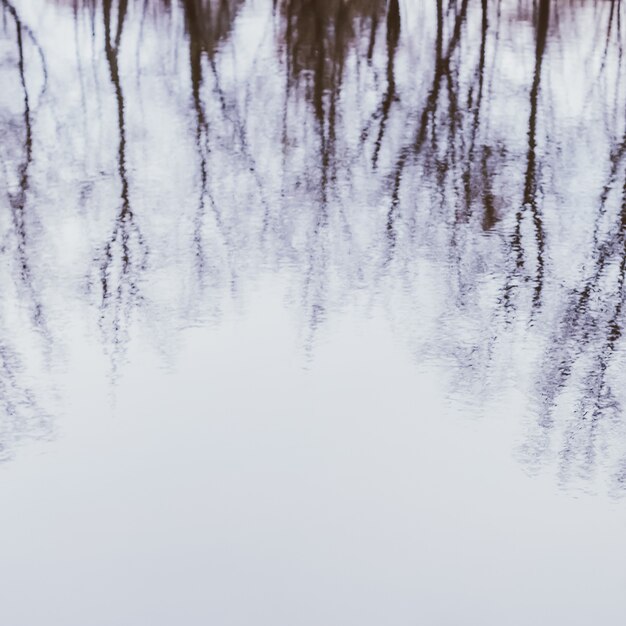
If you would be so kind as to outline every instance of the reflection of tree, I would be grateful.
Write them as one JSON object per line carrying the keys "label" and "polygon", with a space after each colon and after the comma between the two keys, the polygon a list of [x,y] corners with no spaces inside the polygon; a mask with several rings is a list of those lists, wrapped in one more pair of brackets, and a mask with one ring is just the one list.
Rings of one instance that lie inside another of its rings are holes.
{"label": "reflection of tree", "polygon": [[[541,82],[542,66],[546,45],[549,24],[550,0],[540,0],[536,20],[536,43],[535,60],[530,98],[530,111],[528,123],[528,144],[522,204],[515,217],[515,227],[511,242],[516,259],[516,269],[521,272],[526,264],[525,253],[522,237],[522,225],[526,212],[530,215],[534,236],[534,243],[536,250],[534,288],[533,301],[535,305],[540,305],[544,281],[545,245],[542,211],[540,206],[538,181],[537,128],[539,109],[539,95]],[[511,289],[507,289],[505,293],[509,296]]]}
{"label": "reflection of tree", "polygon": [[195,0],[184,0],[183,5],[186,21],[186,28],[189,41],[189,61],[191,80],[193,105],[196,118],[196,134],[195,139],[199,162],[200,178],[200,187],[198,207],[194,221],[194,245],[198,272],[202,276],[207,271],[202,233],[205,217],[207,201],[211,208],[218,228],[223,232],[223,225],[220,212],[211,189],[209,160],[211,152],[210,125],[203,98],[204,78],[204,61],[208,62],[211,71],[217,81],[218,73],[214,58],[219,43],[230,33],[240,0],[235,2],[224,0],[214,3]]}
{"label": "reflection of tree", "polygon": [[[489,101],[501,87],[489,79],[500,60],[487,52],[501,36],[499,14],[492,21],[488,1],[479,3],[480,20],[475,20],[476,5],[469,2],[436,3],[431,80],[421,92],[424,101],[410,113],[411,138],[395,149],[396,157],[390,171],[380,166],[380,175],[391,181],[390,201],[385,228],[388,250],[384,263],[400,255],[405,269],[417,262],[408,236],[417,218],[409,199],[415,184],[434,191],[426,221],[434,228],[448,228],[451,269],[459,272],[459,313],[470,312],[465,302],[477,288],[478,277],[466,269],[478,266],[476,258],[479,233],[474,230],[477,223],[487,232],[497,226],[503,205],[497,189],[503,182],[497,171],[524,162],[519,170],[519,203],[513,193],[506,204],[519,207],[511,216],[511,229],[507,233],[508,218],[500,228],[505,244],[505,266],[491,266],[490,271],[500,275],[505,285],[502,305],[514,318],[524,301],[512,298],[515,292],[528,291],[531,320],[537,318],[542,305],[546,278],[547,240],[544,210],[542,167],[540,124],[555,117],[542,93],[551,21],[551,1],[540,0],[528,14],[532,16],[534,39],[533,62],[528,89],[528,110],[524,153],[490,128]],[[543,397],[540,422],[543,429],[552,429],[551,409],[566,382],[571,363],[583,353],[587,373],[577,381],[581,388],[576,415],[584,421],[570,426],[562,452],[564,467],[582,454],[581,441],[587,446],[585,457],[591,466],[594,456],[591,445],[598,422],[616,411],[616,402],[607,383],[609,364],[622,330],[622,300],[609,307],[593,304],[594,317],[601,308],[608,317],[601,325],[594,321],[592,334],[579,305],[573,306],[547,353],[539,390]],[[305,94],[313,106],[320,144],[319,169],[321,173],[318,224],[325,228],[328,223],[328,185],[331,192],[341,185],[337,120],[340,116],[339,100],[347,53],[334,56],[330,71],[325,65],[330,47],[324,24],[326,11],[313,12],[310,5],[307,46],[294,35],[299,28],[286,29],[291,69],[305,67],[314,87]],[[378,167],[384,140],[393,148],[394,136],[384,137],[392,115],[405,116],[405,105],[392,108],[398,97],[395,67],[400,28],[398,6],[392,2],[387,7],[387,50],[386,79],[378,105],[361,136],[364,148],[371,145],[373,171]],[[613,268],[612,283],[603,294],[621,294],[623,287],[621,248],[623,227],[614,227],[609,241],[598,243],[597,272],[580,292],[583,302],[591,296],[607,268]],[[317,227],[313,232],[320,241],[306,273],[308,286],[328,267],[328,251]],[[611,181],[605,187],[609,191],[615,182],[616,158],[625,151],[626,140],[614,149]],[[286,18],[288,26],[301,18],[292,6]],[[319,299],[313,299],[311,320],[315,324],[315,311],[321,311]],[[339,15],[334,20],[338,34],[345,32]],[[602,62],[621,55],[604,50]],[[609,24],[617,24],[613,4]],[[499,316],[498,304],[486,317]],[[601,201],[600,214],[606,210],[606,197]],[[475,32],[467,24],[479,24]],[[478,346],[471,354],[483,354]],[[607,41],[613,36],[609,25]]]}
{"label": "reflection of tree", "polygon": [[[33,159],[33,126],[31,101],[26,81],[25,53],[24,48],[24,34],[27,33],[40,52],[40,48],[32,32],[23,25],[15,8],[8,0],[2,0],[2,6],[6,9],[13,19],[16,33],[16,44],[18,55],[17,67],[23,96],[23,157],[17,168],[17,188],[14,192],[8,191],[12,217],[14,234],[16,239],[16,261],[20,279],[26,291],[31,302],[33,321],[36,325],[44,328],[45,324],[41,301],[35,287],[29,249],[29,238],[28,226],[30,218],[27,211],[27,203],[30,181],[30,169]],[[43,54],[41,58],[43,63]]]}
{"label": "reflection of tree", "polygon": [[[2,10],[10,17],[15,33],[16,64],[22,103],[21,123],[18,127],[24,137],[13,142],[13,133],[3,131],[2,163],[5,174],[5,185],[10,213],[11,236],[16,240],[14,246],[8,244],[8,237],[3,237],[2,253],[13,248],[15,266],[19,279],[15,285],[17,294],[23,297],[30,313],[32,326],[48,347],[51,341],[38,284],[34,274],[31,225],[34,216],[29,204],[31,169],[34,158],[34,107],[27,84],[28,69],[26,62],[28,42],[36,51],[43,76],[42,94],[45,89],[47,77],[45,58],[36,37],[30,28],[23,23],[14,5],[8,0],[1,0]],[[10,456],[12,444],[24,436],[40,436],[49,431],[48,417],[38,404],[35,394],[23,380],[24,363],[28,361],[15,346],[16,337],[5,329],[3,323],[0,328],[0,461]],[[2,305],[12,292],[11,288],[3,289]],[[8,29],[6,19],[3,26]]]}
{"label": "reflection of tree", "polygon": [[387,85],[386,90],[379,108],[380,114],[380,122],[373,155],[373,165],[375,166],[377,162],[389,117],[392,105],[396,98],[395,60],[399,41],[401,25],[400,10],[398,0],[391,0],[387,12],[387,62],[386,79]]}
{"label": "reflection of tree", "polygon": [[[533,458],[538,459],[544,454],[554,433],[561,437],[559,448],[561,474],[564,482],[574,473],[589,477],[603,456],[616,457],[611,438],[621,422],[622,407],[613,380],[617,372],[614,360],[620,344],[625,321],[623,311],[625,294],[626,258],[626,177],[625,172],[626,139],[625,135],[613,142],[607,162],[607,179],[599,193],[590,258],[583,271],[581,279],[568,296],[558,316],[556,328],[551,335],[541,364],[538,389],[541,398],[537,430],[529,448]],[[612,24],[619,6],[612,2],[606,38],[607,45],[602,54],[601,72],[606,70]],[[616,484],[622,490],[626,485],[622,470],[617,469]],[[621,54],[619,50],[612,56],[618,59],[617,72],[621,66]],[[567,407],[567,414],[561,420],[562,404]],[[607,107],[611,106],[607,97]]]}
{"label": "reflection of tree", "polygon": [[[326,296],[329,267],[329,235],[331,194],[338,184],[337,143],[341,113],[340,100],[348,56],[352,53],[361,33],[370,32],[369,53],[375,45],[377,21],[383,10],[383,3],[370,0],[331,1],[321,0],[285,0],[279,4],[284,21],[283,30],[286,72],[285,121],[288,116],[290,95],[295,94],[309,104],[313,113],[312,127],[317,149],[313,148],[310,156],[313,166],[303,176],[314,195],[309,221],[307,241],[304,256],[302,303],[309,328],[309,344],[326,311]],[[391,28],[388,32],[389,55],[395,54],[400,28],[398,3],[393,0],[389,11]],[[394,96],[393,62],[390,58],[387,76],[389,94],[382,105],[387,116]],[[343,215],[343,227],[349,238],[350,225]],[[385,119],[380,126],[380,142],[384,132]]]}
{"label": "reflection of tree", "polygon": [[[145,258],[164,259],[152,223],[174,217],[141,212],[141,231],[138,222],[141,163],[134,170],[127,162],[144,135],[157,145],[162,135],[159,128],[136,128],[136,103],[119,67],[127,60],[126,49],[138,49],[156,33],[165,58],[176,57],[176,72],[183,77],[179,92],[147,75],[153,91],[138,97],[150,108],[153,94],[174,102],[171,111],[183,111],[181,154],[193,160],[191,182],[168,181],[183,197],[176,219],[191,226],[182,238],[191,245],[174,253],[180,275],[193,270],[203,288],[191,294],[196,312],[220,291],[236,293],[240,281],[254,279],[259,265],[291,266],[308,341],[333,308],[359,289],[385,301],[402,296],[416,312],[425,297],[413,280],[425,263],[439,267],[439,286],[446,299],[436,342],[439,356],[454,357],[460,378],[488,379],[494,353],[523,326],[524,338],[537,339],[538,328],[556,322],[540,366],[541,381],[535,389],[542,398],[538,429],[545,440],[560,427],[554,409],[563,394],[575,395],[578,408],[568,425],[562,452],[564,469],[585,457],[592,466],[596,452],[589,447],[607,414],[617,415],[617,394],[611,394],[611,363],[621,344],[625,218],[616,207],[616,186],[624,174],[626,137],[614,141],[598,206],[591,264],[580,284],[573,285],[564,311],[559,300],[561,279],[552,256],[560,238],[554,208],[567,195],[567,182],[552,174],[568,160],[577,161],[579,144],[570,158],[563,144],[572,132],[568,121],[560,118],[560,85],[550,81],[563,59],[576,54],[576,40],[596,42],[587,66],[581,127],[594,106],[614,135],[622,134],[621,27],[622,4],[616,0],[579,7],[546,0],[491,3],[487,0],[443,0],[415,5],[391,0],[280,0],[266,5],[238,0],[153,0],[72,1],[75,16],[102,17],[102,25],[89,29],[94,42],[103,37],[104,58],[93,57],[94,66],[107,72],[115,106],[114,151],[109,144],[101,152],[116,155],[116,198],[115,216],[98,261],[102,324],[108,341],[120,348],[131,316],[153,275]],[[259,50],[237,49],[260,14],[268,19],[271,41],[263,34]],[[24,214],[33,144],[26,140],[23,193],[11,199],[17,225]],[[21,124],[27,138],[33,134],[26,81],[22,75],[27,113]],[[143,50],[136,71],[149,73],[158,63]],[[589,15],[604,31],[577,32]],[[21,247],[28,262],[27,232]]]}
{"label": "reflection of tree", "polygon": [[[304,86],[303,95],[313,106],[319,143],[320,177],[319,185],[321,210],[325,211],[329,184],[334,181],[336,164],[334,160],[336,147],[339,99],[343,83],[347,56],[352,50],[360,30],[371,30],[370,48],[375,43],[375,26],[381,12],[382,3],[370,0],[353,0],[346,2],[335,0],[286,0],[280,5],[285,19],[284,31],[288,80],[287,89],[295,89],[303,82]],[[394,55],[399,33],[399,11],[397,0],[392,0],[389,12],[391,27],[388,31],[389,54]],[[393,60],[390,56],[388,74],[389,101],[383,103],[381,114],[387,113],[394,96]],[[384,122],[381,122],[380,141],[384,132]],[[368,29],[368,23],[373,25]]]}
{"label": "reflection of tree", "polygon": [[[436,23],[432,54],[433,62],[432,77],[417,115],[412,115],[416,120],[411,139],[398,150],[393,172],[386,228],[390,257],[395,252],[398,235],[402,185],[404,180],[411,180],[406,174],[407,168],[418,169],[438,190],[436,204],[444,211],[453,209],[455,222],[470,223],[475,209],[479,208],[482,214],[481,224],[484,229],[492,228],[497,218],[492,182],[494,166],[492,162],[501,153],[497,142],[481,141],[480,134],[484,101],[485,79],[489,25],[487,2],[482,2],[480,8],[480,32],[477,54],[467,50],[467,39],[473,35],[466,28],[471,5],[467,0],[446,6],[442,0],[436,3]],[[452,231],[452,251],[457,247],[457,232]],[[438,214],[441,219],[449,219]],[[404,218],[412,219],[410,214]]]}
{"label": "reflection of tree", "polygon": [[[469,145],[463,176],[463,187],[465,199],[465,212],[470,214],[476,188],[481,198],[484,210],[483,226],[487,231],[494,225],[496,218],[493,195],[491,189],[491,179],[489,163],[494,152],[490,146],[478,146],[477,141],[485,89],[486,52],[489,28],[489,8],[487,0],[481,0],[481,24],[480,47],[478,63],[474,72],[473,83],[471,89],[471,106],[467,108],[470,116]],[[478,170],[480,182],[476,184],[473,164],[477,161],[481,164]]]}
{"label": "reflection of tree", "polygon": [[120,0],[117,5],[117,15],[114,23],[112,19],[113,0],[103,0],[102,12],[104,23],[105,53],[117,107],[117,124],[119,139],[117,157],[118,174],[121,186],[120,201],[112,231],[104,246],[100,266],[100,282],[102,293],[102,306],[103,324],[106,314],[110,315],[110,331],[114,349],[121,349],[123,334],[125,330],[123,317],[128,317],[132,307],[140,302],[139,287],[139,276],[145,266],[146,254],[144,240],[131,206],[127,166],[125,111],[125,103],[119,69],[119,51],[128,4],[127,0]]}
{"label": "reflection of tree", "polygon": [[553,414],[554,406],[570,380],[580,387],[580,393],[565,430],[561,453],[563,473],[566,477],[573,466],[588,474],[594,469],[601,444],[599,440],[603,430],[612,422],[611,418],[619,418],[621,407],[610,385],[610,367],[621,338],[625,321],[623,312],[625,293],[626,261],[626,175],[623,165],[626,136],[613,152],[613,165],[609,176],[610,182],[603,191],[600,199],[598,217],[604,219],[610,199],[619,194],[611,191],[617,168],[621,169],[624,177],[617,201],[617,209],[602,233],[596,231],[591,266],[592,270],[571,295],[559,322],[559,326],[547,349],[541,383],[543,402],[542,414],[539,423],[545,441],[555,426]]}

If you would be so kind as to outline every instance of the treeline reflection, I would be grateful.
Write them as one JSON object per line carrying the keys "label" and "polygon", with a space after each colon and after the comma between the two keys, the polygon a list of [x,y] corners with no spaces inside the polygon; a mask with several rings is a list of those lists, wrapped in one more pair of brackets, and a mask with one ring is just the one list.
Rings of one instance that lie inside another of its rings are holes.
{"label": "treeline reflection", "polygon": [[[117,372],[134,327],[143,326],[171,336],[181,324],[219,317],[225,299],[238,297],[266,271],[289,274],[308,349],[314,352],[316,333],[334,311],[359,292],[386,307],[411,351],[453,364],[460,389],[479,396],[496,392],[504,370],[519,371],[534,412],[524,456],[531,466],[557,455],[564,482],[608,464],[615,486],[626,485],[621,374],[624,285],[626,266],[626,96],[622,70],[624,5],[618,0],[561,3],[553,0],[440,0],[412,3],[395,0],[0,0],[3,15],[0,111],[4,142],[0,152],[7,206],[0,222],[5,263],[1,349],[1,392],[11,434],[2,434],[7,449],[38,413],[32,393],[19,385],[33,343],[19,347],[7,321],[16,302],[29,311],[28,324],[43,355],[53,350],[59,334],[50,293],[68,272],[80,286],[72,293],[77,302],[88,299]],[[57,228],[71,220],[80,231],[81,268],[52,252]],[[424,337],[424,310],[435,323]]]}

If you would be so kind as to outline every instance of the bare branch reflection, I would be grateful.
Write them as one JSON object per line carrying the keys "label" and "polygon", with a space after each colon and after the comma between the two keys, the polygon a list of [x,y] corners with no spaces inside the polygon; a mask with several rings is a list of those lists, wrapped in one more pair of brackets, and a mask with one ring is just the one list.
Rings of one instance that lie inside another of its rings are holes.
{"label": "bare branch reflection", "polygon": [[[15,313],[11,299],[16,296],[29,312],[28,332],[34,332],[37,345],[47,357],[52,340],[44,312],[39,279],[36,275],[37,260],[33,242],[37,221],[30,201],[31,191],[31,171],[35,151],[34,128],[34,112],[45,91],[47,80],[46,61],[36,36],[23,21],[15,5],[8,0],[2,0],[3,33],[13,44],[9,58],[14,58],[14,67],[9,67],[10,75],[6,76],[2,67],[2,80],[15,94],[14,102],[19,106],[14,115],[9,111],[2,116],[6,131],[2,133],[4,146],[0,152],[3,183],[6,195],[9,219],[2,218],[1,254],[6,257],[9,277],[18,276],[14,285],[3,285],[0,313],[0,411],[4,418],[0,418],[0,461],[10,458],[13,446],[25,437],[47,435],[50,431],[49,415],[39,404],[32,386],[24,380],[28,358],[22,351],[14,333],[4,319],[6,315],[15,322]],[[28,77],[31,72],[41,74],[38,98],[34,102],[29,90]],[[32,71],[29,53],[33,47],[36,54],[37,71]],[[21,115],[17,113],[21,105]]]}
{"label": "bare branch reflection", "polygon": [[145,266],[147,254],[144,239],[131,206],[127,160],[125,109],[125,101],[122,88],[119,66],[119,54],[128,4],[127,0],[120,0],[117,4],[117,15],[113,20],[113,0],[103,0],[102,14],[104,22],[105,53],[117,107],[117,127],[119,138],[117,157],[119,180],[121,186],[120,201],[112,231],[103,248],[99,271],[102,294],[102,322],[110,336],[114,351],[123,350],[124,336],[127,323],[124,318],[129,316],[133,306],[137,306],[141,301],[139,286],[140,275]]}
{"label": "bare branch reflection", "polygon": [[[45,306],[56,286],[90,275],[98,306],[78,289],[68,308],[84,308],[102,328],[105,346],[120,370],[128,344],[148,328],[159,351],[184,326],[218,319],[226,303],[239,302],[267,274],[285,279],[292,312],[300,319],[303,351],[313,358],[320,331],[334,315],[355,303],[385,309],[408,351],[453,375],[455,396],[487,403],[519,384],[533,413],[524,451],[531,468],[557,456],[562,482],[593,475],[599,466],[609,466],[616,485],[626,485],[620,366],[624,364],[623,307],[626,260],[626,90],[623,77],[624,5],[618,0],[563,4],[550,0],[458,0],[411,3],[400,0],[104,0],[1,0],[4,13],[2,70],[9,96],[0,101],[3,131],[2,166],[8,190],[2,233],[3,251],[18,268],[19,297],[31,308],[32,325],[48,336],[62,323]],[[18,356],[10,337],[0,336],[7,355],[3,383],[10,404],[20,395]],[[76,258],[66,260],[50,232],[75,229]],[[59,32],[31,24],[36,6],[47,6]],[[38,276],[42,251],[60,278]],[[32,95],[35,85],[47,85],[35,115]]]}

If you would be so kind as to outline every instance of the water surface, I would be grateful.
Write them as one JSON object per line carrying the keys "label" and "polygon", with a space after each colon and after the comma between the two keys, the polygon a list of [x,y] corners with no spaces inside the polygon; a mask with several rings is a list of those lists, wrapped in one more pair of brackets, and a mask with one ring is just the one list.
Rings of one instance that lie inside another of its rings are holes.
{"label": "water surface", "polygon": [[626,93],[622,63],[624,6],[617,0],[571,2],[462,0],[425,2],[357,0],[0,0],[0,256],[0,596],[7,625],[319,624],[624,624],[626,540],[623,305],[626,264]]}

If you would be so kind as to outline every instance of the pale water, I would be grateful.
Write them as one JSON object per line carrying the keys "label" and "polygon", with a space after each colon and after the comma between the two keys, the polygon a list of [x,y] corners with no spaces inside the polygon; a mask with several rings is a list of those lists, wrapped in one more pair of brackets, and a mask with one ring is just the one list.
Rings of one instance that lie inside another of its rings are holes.
{"label": "pale water", "polygon": [[625,7],[618,1],[482,0],[0,0],[0,510],[0,624],[10,626],[270,626],[557,626],[626,624],[626,354],[623,334],[626,263],[626,89],[623,59]]}

